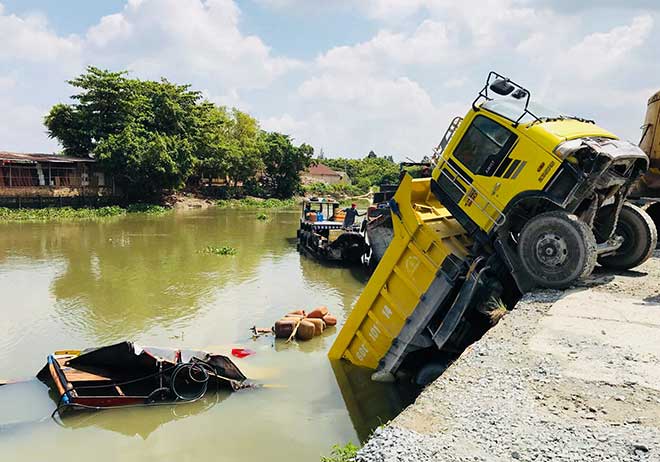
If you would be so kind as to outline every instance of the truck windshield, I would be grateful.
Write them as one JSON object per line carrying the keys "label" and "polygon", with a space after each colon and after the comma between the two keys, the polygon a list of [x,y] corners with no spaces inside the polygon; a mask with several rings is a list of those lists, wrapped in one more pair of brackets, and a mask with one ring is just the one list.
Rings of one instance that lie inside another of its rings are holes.
{"label": "truck windshield", "polygon": [[542,121],[550,119],[574,118],[557,112],[531,100],[525,113],[525,108],[524,101],[511,98],[499,98],[483,103],[482,107],[488,110],[512,121],[516,121],[523,115],[519,122],[525,124],[536,121],[536,117]]}

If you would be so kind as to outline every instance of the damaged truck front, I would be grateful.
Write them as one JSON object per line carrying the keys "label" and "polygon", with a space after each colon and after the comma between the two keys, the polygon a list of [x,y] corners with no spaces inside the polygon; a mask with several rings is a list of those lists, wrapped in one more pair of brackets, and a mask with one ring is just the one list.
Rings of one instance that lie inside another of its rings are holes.
{"label": "damaged truck front", "polygon": [[415,180],[405,177],[390,204],[395,236],[328,354],[331,359],[346,359],[357,365],[377,369],[373,379],[392,380],[399,369],[418,369],[440,350],[461,350],[490,328],[490,312],[504,305],[512,308],[523,293],[537,287],[564,288],[589,275],[597,262],[606,267],[630,269],[646,261],[657,243],[657,232],[646,212],[625,201],[632,184],[648,167],[648,157],[638,148],[595,125],[592,121],[553,112],[531,102],[529,91],[498,74],[491,73],[465,118],[453,121],[438,152],[432,178]]}

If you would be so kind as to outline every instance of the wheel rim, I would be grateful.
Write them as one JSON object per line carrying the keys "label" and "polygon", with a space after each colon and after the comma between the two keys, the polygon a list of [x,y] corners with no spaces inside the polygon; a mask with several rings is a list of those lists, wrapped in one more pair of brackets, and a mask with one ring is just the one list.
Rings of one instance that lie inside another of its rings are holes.
{"label": "wheel rim", "polygon": [[564,238],[554,233],[545,233],[538,239],[536,246],[536,258],[544,267],[551,268],[556,268],[561,266],[566,262],[568,255],[568,247]]}
{"label": "wheel rim", "polygon": [[617,249],[616,254],[625,255],[633,250],[634,246],[634,231],[628,223],[624,221],[619,221],[616,229],[615,234],[619,236],[623,239],[622,245]]}

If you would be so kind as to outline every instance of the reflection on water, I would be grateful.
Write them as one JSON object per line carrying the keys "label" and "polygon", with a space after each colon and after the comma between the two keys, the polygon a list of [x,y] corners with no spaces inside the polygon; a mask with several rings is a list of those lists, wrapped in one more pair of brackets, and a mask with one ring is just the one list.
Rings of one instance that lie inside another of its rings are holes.
{"label": "reflection on water", "polygon": [[345,361],[331,361],[332,367],[346,406],[360,441],[364,442],[375,428],[386,423],[402,409],[412,403],[420,390],[415,387],[401,383],[373,383],[370,378],[373,371],[355,366]]}
{"label": "reflection on water", "polygon": [[[94,347],[125,340],[154,345],[201,348],[226,353],[233,346],[249,347],[257,352],[255,356],[235,361],[247,376],[270,386],[226,395],[218,394],[192,404],[74,414],[65,417],[60,426],[48,417],[55,406],[43,385],[34,380],[0,388],[0,452],[5,460],[80,460],[93,454],[95,460],[198,460],[203,457],[226,460],[316,460],[334,444],[361,440],[377,425],[390,419],[411,398],[396,387],[371,384],[368,372],[332,366],[325,356],[338,330],[332,328],[310,342],[286,344],[268,337],[251,339],[251,326],[267,327],[289,310],[325,305],[343,321],[368,278],[364,270],[325,266],[296,253],[294,237],[298,222],[298,211],[271,212],[271,221],[259,221],[254,211],[206,210],[155,217],[133,216],[102,222],[46,224],[0,224],[0,291],[3,295],[0,325],[0,379],[31,377],[43,366],[47,354],[57,349]],[[200,253],[207,245],[229,245],[239,250],[236,256],[225,257]]]}

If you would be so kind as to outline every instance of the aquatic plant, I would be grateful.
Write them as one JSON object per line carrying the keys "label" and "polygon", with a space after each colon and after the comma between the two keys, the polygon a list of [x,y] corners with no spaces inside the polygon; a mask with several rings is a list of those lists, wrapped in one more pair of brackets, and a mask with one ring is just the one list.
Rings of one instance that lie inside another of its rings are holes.
{"label": "aquatic plant", "polygon": [[256,215],[257,220],[266,221],[269,219],[269,215],[268,215],[265,213],[261,212]]}
{"label": "aquatic plant", "polygon": [[345,446],[334,445],[332,448],[330,457],[321,456],[321,462],[353,462],[356,458],[359,447],[349,442]]}
{"label": "aquatic plant", "polygon": [[172,209],[160,205],[139,203],[134,204],[127,205],[126,211],[129,213],[141,213],[155,215],[160,215],[168,212]]}
{"label": "aquatic plant", "polygon": [[221,208],[242,209],[275,209],[294,208],[297,206],[297,202],[295,198],[285,199],[277,199],[273,198],[265,199],[261,199],[250,197],[240,199],[220,200],[216,202],[216,205]]}
{"label": "aquatic plant", "polygon": [[225,245],[223,246],[208,246],[203,249],[202,253],[227,256],[225,255],[236,255],[238,250],[230,246]]}
{"label": "aquatic plant", "polygon": [[118,206],[108,206],[96,208],[51,207],[38,209],[30,209],[26,208],[18,209],[12,209],[0,207],[0,222],[38,222],[61,221],[88,220],[96,220],[105,219],[113,217],[123,216],[129,213],[139,213],[159,215],[171,210],[162,206],[146,204],[134,204],[125,208]]}

